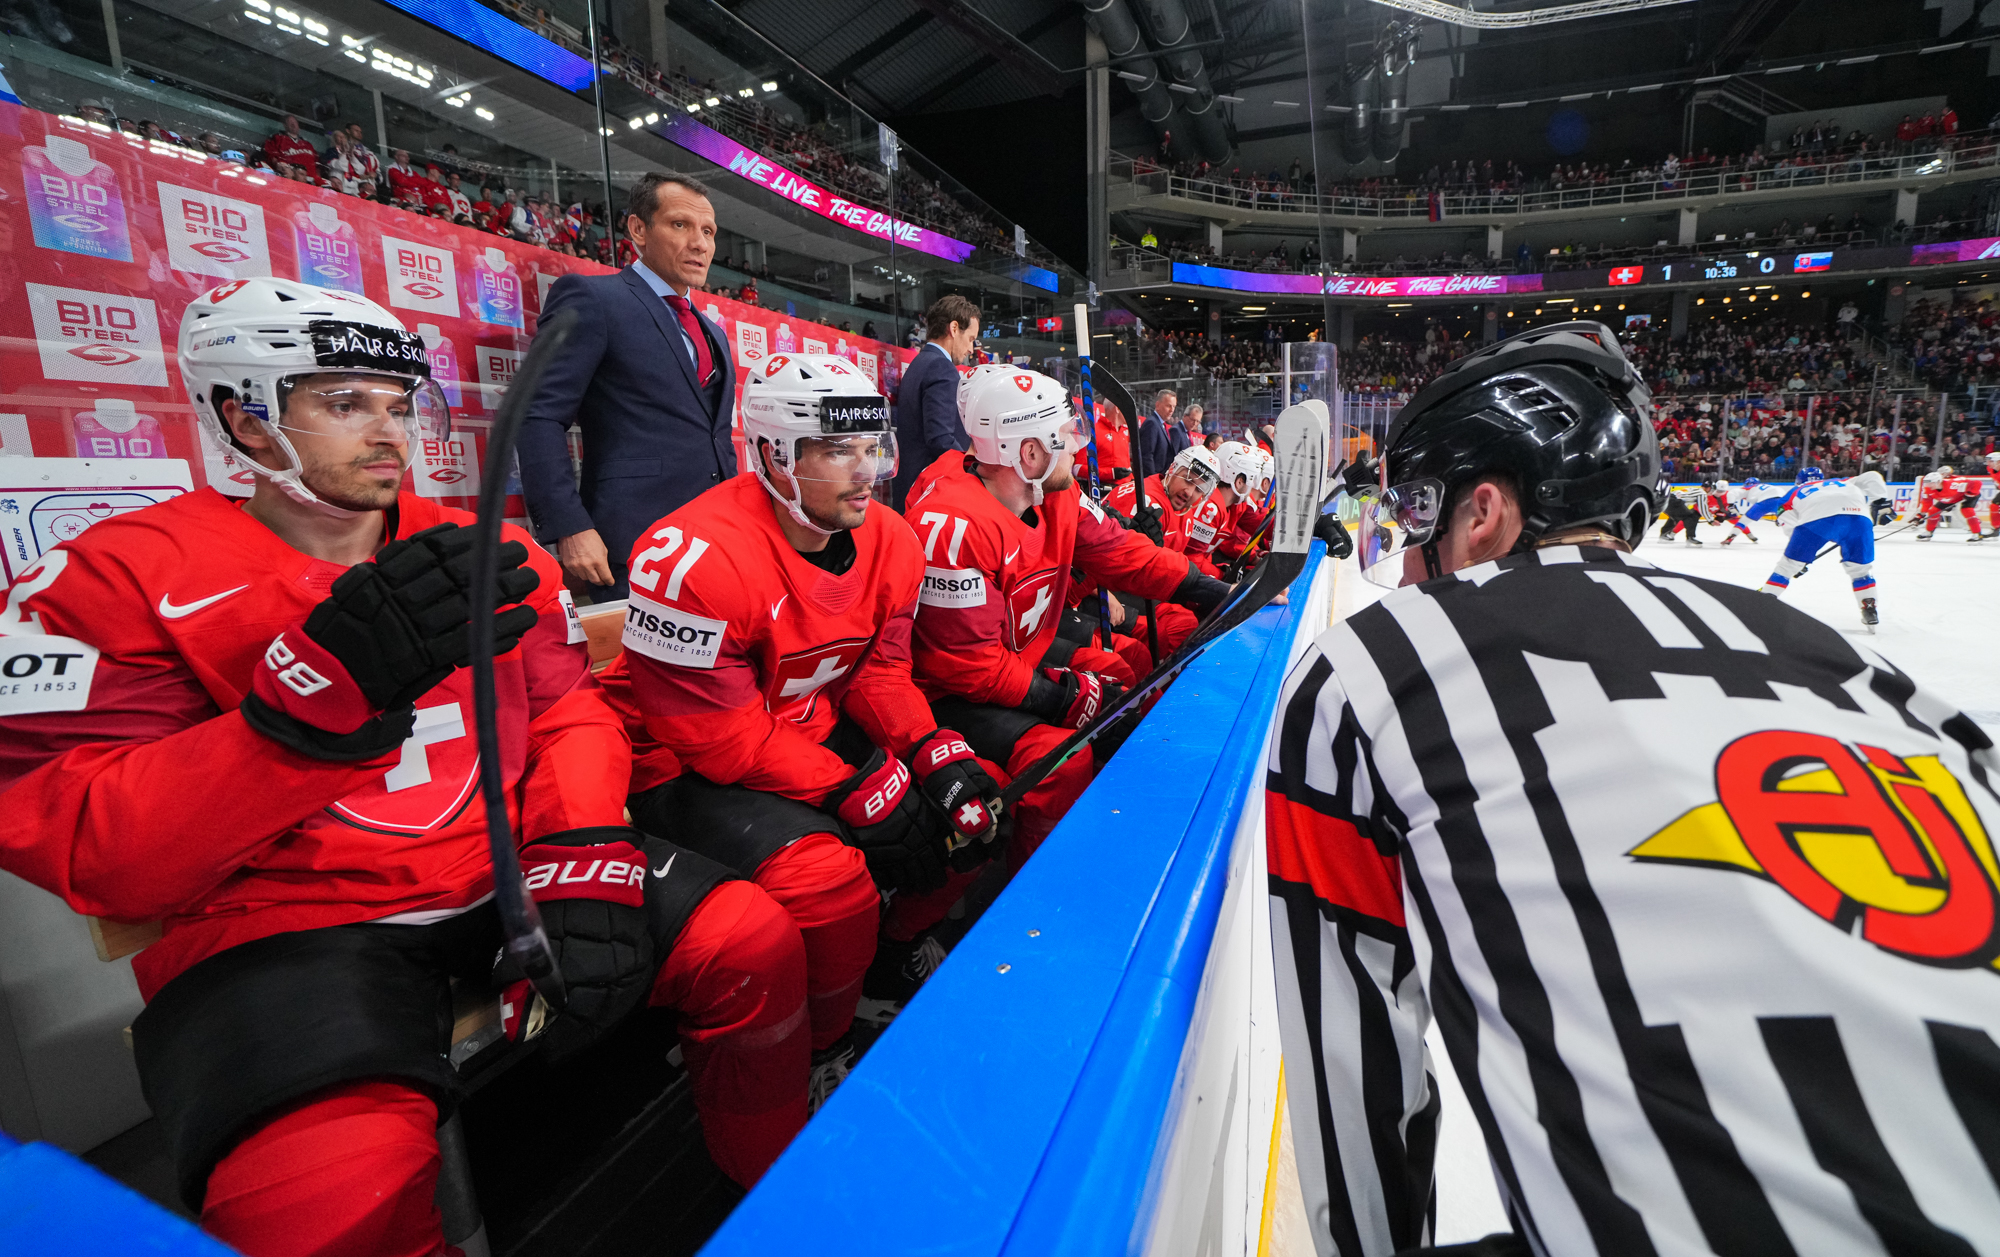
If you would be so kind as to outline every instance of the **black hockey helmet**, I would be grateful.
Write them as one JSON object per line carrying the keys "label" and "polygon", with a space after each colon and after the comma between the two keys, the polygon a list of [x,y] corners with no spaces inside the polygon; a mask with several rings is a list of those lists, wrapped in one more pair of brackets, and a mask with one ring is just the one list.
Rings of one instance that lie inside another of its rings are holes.
{"label": "black hockey helmet", "polygon": [[1462,485],[1481,475],[1499,473],[1512,477],[1520,492],[1525,527],[1514,551],[1526,551],[1550,531],[1588,522],[1636,547],[1664,502],[1657,439],[1650,416],[1651,395],[1608,327],[1595,321],[1572,321],[1531,330],[1496,343],[1456,362],[1423,388],[1400,410],[1383,443],[1385,519],[1405,545],[1424,545],[1429,570],[1437,572],[1435,541],[1449,526],[1452,503]]}

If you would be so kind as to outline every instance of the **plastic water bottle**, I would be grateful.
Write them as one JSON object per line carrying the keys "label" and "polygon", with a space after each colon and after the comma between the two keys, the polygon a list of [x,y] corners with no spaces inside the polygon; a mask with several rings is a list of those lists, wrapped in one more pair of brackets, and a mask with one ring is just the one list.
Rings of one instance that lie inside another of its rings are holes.
{"label": "plastic water bottle", "polygon": [[357,233],[352,225],[341,221],[334,206],[323,203],[312,203],[292,216],[300,280],[304,282],[359,294],[364,293]]}
{"label": "plastic water bottle", "polygon": [[132,256],[121,189],[115,173],[109,166],[95,158],[85,143],[65,136],[47,135],[42,146],[23,149],[22,170],[35,243],[41,247],[129,263]]}

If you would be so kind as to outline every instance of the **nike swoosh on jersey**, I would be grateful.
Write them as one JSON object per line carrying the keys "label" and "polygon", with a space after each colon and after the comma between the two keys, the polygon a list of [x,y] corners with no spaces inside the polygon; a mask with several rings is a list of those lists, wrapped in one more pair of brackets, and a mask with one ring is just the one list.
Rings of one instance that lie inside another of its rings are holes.
{"label": "nike swoosh on jersey", "polygon": [[789,594],[781,595],[779,600],[772,605],[771,612],[771,618],[775,621],[778,617],[783,602],[787,600]]}
{"label": "nike swoosh on jersey", "polygon": [[1021,551],[1017,546],[1013,551],[1006,555],[1003,561],[1003,565],[1012,563]]}
{"label": "nike swoosh on jersey", "polygon": [[180,619],[199,611],[222,600],[248,589],[250,585],[246,584],[223,592],[185,604],[177,605],[171,602],[169,595],[163,593],[157,607],[158,614],[168,619]]}
{"label": "nike swoosh on jersey", "polygon": [[657,870],[653,870],[653,875],[657,878],[664,878],[667,874],[678,857],[678,852],[675,852],[663,866]]}

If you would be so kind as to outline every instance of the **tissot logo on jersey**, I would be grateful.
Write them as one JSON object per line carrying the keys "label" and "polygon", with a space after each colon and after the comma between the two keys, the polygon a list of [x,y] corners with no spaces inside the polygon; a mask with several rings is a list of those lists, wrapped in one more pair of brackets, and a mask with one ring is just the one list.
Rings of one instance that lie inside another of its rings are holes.
{"label": "tissot logo on jersey", "polygon": [[99,656],[97,648],[73,638],[39,634],[0,637],[0,716],[83,710],[87,706]]}
{"label": "tissot logo on jersey", "polygon": [[624,647],[665,663],[704,669],[714,668],[727,627],[727,621],[694,615],[647,599],[635,591],[630,595],[622,638]]}
{"label": "tissot logo on jersey", "polygon": [[1960,782],[1935,755],[1898,755],[1885,749],[1797,731],[1765,731],[1740,737],[1723,749],[1714,766],[1718,800],[1691,810],[1627,853],[1639,861],[1691,864],[1743,872],[1772,881],[1816,916],[1891,953],[1919,962],[1950,967],[1990,966],[2000,954],[2000,865],[1993,842]]}
{"label": "tissot logo on jersey", "polygon": [[983,572],[977,569],[957,569],[926,567],[919,595],[920,605],[947,608],[960,608],[984,606],[987,600],[987,587]]}

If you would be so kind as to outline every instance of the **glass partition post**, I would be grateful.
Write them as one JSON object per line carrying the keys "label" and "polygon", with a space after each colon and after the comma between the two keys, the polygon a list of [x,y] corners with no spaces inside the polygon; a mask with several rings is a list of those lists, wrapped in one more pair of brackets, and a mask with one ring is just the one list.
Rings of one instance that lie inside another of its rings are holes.
{"label": "glass partition post", "polygon": [[606,228],[613,242],[613,254],[615,259],[617,238],[609,145],[609,129],[606,124],[605,104],[603,80],[604,66],[600,56],[598,23],[595,14],[595,0],[585,0],[586,21],[588,33],[595,107],[595,122],[602,166]]}

